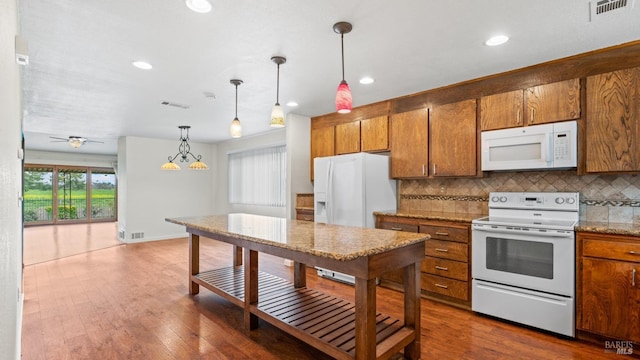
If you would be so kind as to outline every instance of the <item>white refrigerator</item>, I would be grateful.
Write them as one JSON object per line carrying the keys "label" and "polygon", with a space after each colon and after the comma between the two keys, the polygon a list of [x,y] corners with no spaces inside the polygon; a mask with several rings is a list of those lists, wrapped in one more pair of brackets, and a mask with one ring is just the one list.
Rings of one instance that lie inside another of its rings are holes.
{"label": "white refrigerator", "polygon": [[[397,202],[396,195],[396,181],[389,178],[389,159],[386,155],[363,153],[350,154],[318,158],[314,158],[314,222],[351,226],[374,228],[375,222],[374,211],[395,211]],[[354,277],[326,269],[318,268],[318,275],[345,282],[354,283]]]}

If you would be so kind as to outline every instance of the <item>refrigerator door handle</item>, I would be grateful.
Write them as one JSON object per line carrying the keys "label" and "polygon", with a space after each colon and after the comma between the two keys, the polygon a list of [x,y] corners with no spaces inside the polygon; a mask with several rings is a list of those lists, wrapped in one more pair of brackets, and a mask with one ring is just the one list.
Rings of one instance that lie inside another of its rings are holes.
{"label": "refrigerator door handle", "polygon": [[326,202],[327,224],[332,224],[333,222],[332,206],[333,180],[332,182],[333,176],[333,161],[329,160],[328,162],[327,179],[327,187]]}

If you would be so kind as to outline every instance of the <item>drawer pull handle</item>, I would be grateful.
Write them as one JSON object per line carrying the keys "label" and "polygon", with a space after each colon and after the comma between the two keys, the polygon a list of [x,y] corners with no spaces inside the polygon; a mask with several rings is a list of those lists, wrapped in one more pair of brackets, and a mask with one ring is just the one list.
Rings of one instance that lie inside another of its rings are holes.
{"label": "drawer pull handle", "polygon": [[636,270],[635,268],[634,268],[632,271],[632,286],[635,287]]}
{"label": "drawer pull handle", "polygon": [[438,287],[446,289],[448,289],[448,286],[436,283],[435,286]]}
{"label": "drawer pull handle", "polygon": [[443,232],[437,232],[434,234],[441,236],[449,236],[449,233]]}
{"label": "drawer pull handle", "polygon": [[400,227],[391,227],[391,230],[400,231],[404,230]]}
{"label": "drawer pull handle", "polygon": [[304,220],[309,221],[313,220],[310,218],[312,217],[304,217]]}
{"label": "drawer pull handle", "polygon": [[440,252],[447,252],[450,250],[446,249],[440,248],[435,248],[435,251]]}
{"label": "drawer pull handle", "polygon": [[628,253],[631,255],[640,255],[640,253],[635,251],[629,251]]}
{"label": "drawer pull handle", "polygon": [[438,266],[436,265],[435,267],[437,270],[448,271],[448,268],[446,267]]}

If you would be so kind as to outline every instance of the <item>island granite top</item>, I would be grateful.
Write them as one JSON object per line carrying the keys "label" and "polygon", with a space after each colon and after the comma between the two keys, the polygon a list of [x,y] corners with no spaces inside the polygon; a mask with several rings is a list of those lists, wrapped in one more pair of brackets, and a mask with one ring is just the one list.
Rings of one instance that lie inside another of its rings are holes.
{"label": "island granite top", "polygon": [[167,222],[185,226],[189,229],[193,229],[243,240],[280,247],[340,261],[349,261],[361,257],[370,256],[390,250],[422,242],[430,237],[426,234],[377,229],[324,224],[307,221],[238,213],[234,214],[187,217],[165,218]]}

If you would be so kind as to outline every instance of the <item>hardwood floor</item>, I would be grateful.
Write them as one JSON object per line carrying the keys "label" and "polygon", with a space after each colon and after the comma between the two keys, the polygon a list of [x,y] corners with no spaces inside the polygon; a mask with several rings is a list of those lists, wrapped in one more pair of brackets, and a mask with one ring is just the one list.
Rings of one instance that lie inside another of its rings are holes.
{"label": "hardwood floor", "polygon": [[[22,359],[326,359],[330,358],[261,320],[259,329],[249,332],[243,329],[242,310],[201,287],[200,295],[188,296],[188,247],[186,239],[171,240],[118,246],[28,266],[24,270],[25,293],[22,346]],[[620,355],[606,354],[602,347],[564,338],[477,315],[473,313],[422,299],[422,359],[621,359]],[[201,243],[201,269],[231,264],[231,246],[202,238]],[[352,301],[354,289],[350,286],[319,278],[312,271],[307,271],[309,287]],[[400,293],[379,287],[378,292],[378,311],[401,318],[402,305]],[[283,265],[282,259],[260,253],[260,269],[292,281],[292,269]]]}
{"label": "hardwood floor", "polygon": [[99,223],[83,224],[43,225],[25,227],[24,232],[24,264],[28,265],[88,252],[122,244],[117,237],[117,223],[113,222],[97,222]]}

